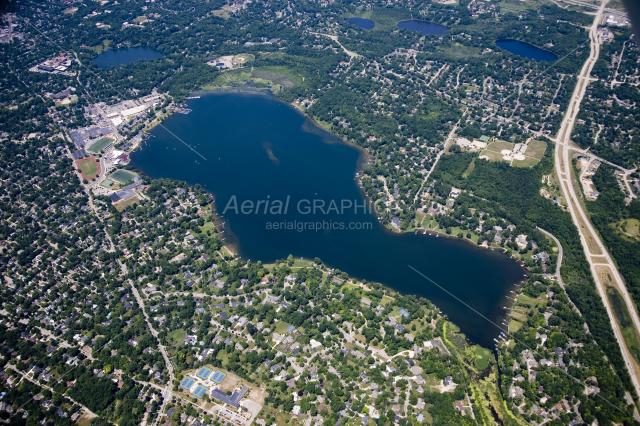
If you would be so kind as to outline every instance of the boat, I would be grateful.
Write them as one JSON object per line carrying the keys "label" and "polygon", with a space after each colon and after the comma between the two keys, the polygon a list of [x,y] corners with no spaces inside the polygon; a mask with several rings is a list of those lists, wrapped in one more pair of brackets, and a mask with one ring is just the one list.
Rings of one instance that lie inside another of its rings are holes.
{"label": "boat", "polygon": [[201,97],[199,96],[192,96],[190,97],[185,98],[187,99],[198,99]]}

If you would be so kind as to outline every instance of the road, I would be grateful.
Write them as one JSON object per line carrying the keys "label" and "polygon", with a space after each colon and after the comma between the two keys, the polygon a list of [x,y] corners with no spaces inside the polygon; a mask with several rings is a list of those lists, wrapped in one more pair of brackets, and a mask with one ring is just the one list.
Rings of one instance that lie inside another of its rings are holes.
{"label": "road", "polygon": [[[23,379],[28,381],[42,388],[50,391],[53,393],[57,393],[53,388],[49,386],[38,381],[32,379],[26,374],[19,370],[12,364],[7,364],[7,367],[11,369],[20,375]],[[96,413],[92,412],[89,408],[73,399],[66,394],[63,396],[79,406],[88,413],[94,418],[100,417]],[[114,423],[108,422],[112,425]]]}
{"label": "road", "polygon": [[556,274],[558,283],[565,293],[570,303],[576,312],[581,316],[583,316],[579,310],[575,305],[566,292],[566,290],[562,281],[561,272],[561,266],[563,258],[563,248],[560,242],[554,235],[547,231],[541,228],[537,227],[537,229],[543,233],[551,238],[556,244],[558,248],[558,256],[556,268]]}
{"label": "road", "polygon": [[560,183],[562,194],[567,201],[569,212],[579,232],[581,241],[598,291],[607,311],[614,332],[637,393],[640,394],[640,366],[635,361],[625,342],[620,328],[615,318],[606,294],[606,286],[602,279],[607,276],[612,277],[609,284],[617,288],[623,297],[633,321],[636,332],[640,329],[640,320],[637,312],[617,268],[599,237],[582,206],[571,181],[571,148],[570,143],[571,133],[590,79],[590,74],[599,56],[600,48],[597,36],[597,29],[606,6],[607,0],[603,0],[596,14],[589,33],[591,44],[590,54],[581,71],[573,94],[556,140],[555,159],[555,167]]}
{"label": "road", "polygon": [[461,117],[451,130],[444,143],[443,149],[438,153],[434,162],[432,166],[424,178],[420,188],[416,193],[416,195],[414,198],[414,204],[417,200],[419,195],[421,194],[425,184],[428,180],[432,172],[435,168],[442,155],[446,152],[447,148],[451,143],[460,124],[462,120],[465,116],[468,110],[468,107],[463,113]]}
{"label": "road", "polygon": [[[158,332],[153,327],[145,310],[143,301],[138,291],[132,283],[131,288],[137,302],[144,315],[145,321],[151,333],[158,343],[158,347],[164,359],[167,368],[169,372],[169,379],[167,384],[163,391],[163,403],[158,412],[164,412],[164,409],[167,403],[171,401],[173,396],[172,389],[174,377],[173,367],[165,348],[158,338]],[[154,425],[159,421],[160,417],[159,415]]]}

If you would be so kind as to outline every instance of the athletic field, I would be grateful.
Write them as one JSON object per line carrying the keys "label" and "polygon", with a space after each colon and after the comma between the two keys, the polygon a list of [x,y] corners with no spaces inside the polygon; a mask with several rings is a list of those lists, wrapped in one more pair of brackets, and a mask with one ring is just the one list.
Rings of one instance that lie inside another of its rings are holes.
{"label": "athletic field", "polygon": [[180,385],[183,389],[188,390],[195,384],[196,380],[188,376],[186,376],[183,380]]}
{"label": "athletic field", "polygon": [[202,367],[198,373],[195,375],[199,378],[203,380],[206,380],[208,377],[212,372],[212,371],[210,368],[206,367]]}
{"label": "athletic field", "polygon": [[83,179],[88,179],[92,178],[96,176],[100,173],[100,169],[94,157],[89,157],[84,159],[78,160],[76,163],[82,175]]}
{"label": "athletic field", "polygon": [[217,371],[211,378],[210,380],[215,383],[220,385],[225,378],[227,374]]}
{"label": "athletic field", "polygon": [[95,153],[99,153],[106,147],[111,144],[114,140],[113,138],[105,137],[103,137],[95,143],[88,148],[87,147],[87,151]]}
{"label": "athletic field", "polygon": [[133,173],[126,170],[120,169],[115,172],[109,176],[109,178],[116,181],[120,183],[124,183],[128,181],[133,180],[137,175]]}
{"label": "athletic field", "polygon": [[208,390],[208,388],[200,384],[198,384],[198,385],[194,391],[192,392],[195,397],[197,398],[201,398],[205,395]]}

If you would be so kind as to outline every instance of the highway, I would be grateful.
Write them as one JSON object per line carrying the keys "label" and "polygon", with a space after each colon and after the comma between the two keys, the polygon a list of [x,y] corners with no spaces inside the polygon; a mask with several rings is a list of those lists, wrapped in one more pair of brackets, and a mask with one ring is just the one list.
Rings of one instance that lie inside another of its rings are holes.
{"label": "highway", "polygon": [[606,293],[607,284],[618,289],[626,304],[633,321],[636,333],[640,330],[640,320],[634,305],[614,262],[610,256],[582,206],[571,180],[571,148],[570,143],[571,133],[590,79],[590,74],[599,56],[600,50],[597,34],[597,29],[604,13],[607,0],[603,0],[596,14],[589,33],[591,44],[590,54],[581,71],[573,94],[556,140],[555,161],[555,168],[560,184],[562,194],[566,201],[573,221],[578,229],[583,247],[598,291],[606,308],[612,328],[620,346],[622,354],[630,374],[636,392],[640,395],[640,366],[634,359],[625,342],[620,328],[615,318]]}

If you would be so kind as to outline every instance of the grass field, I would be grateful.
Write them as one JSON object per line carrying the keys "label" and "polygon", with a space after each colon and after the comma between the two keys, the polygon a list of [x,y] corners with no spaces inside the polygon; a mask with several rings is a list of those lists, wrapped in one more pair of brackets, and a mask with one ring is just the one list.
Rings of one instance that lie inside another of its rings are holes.
{"label": "grass field", "polygon": [[109,176],[109,178],[116,181],[120,183],[124,183],[137,177],[137,174],[131,172],[126,170],[120,169],[115,172]]}
{"label": "grass field", "polygon": [[219,17],[224,19],[228,19],[230,16],[230,15],[227,10],[219,9],[218,10],[214,10],[212,13],[214,16]]}
{"label": "grass field", "polygon": [[636,239],[640,237],[640,220],[633,218],[628,219],[624,219],[614,225],[617,231],[627,237],[631,238]]}
{"label": "grass field", "polygon": [[185,336],[185,330],[183,329],[178,329],[168,333],[167,337],[172,346],[176,346],[182,342]]}
{"label": "grass field", "polygon": [[495,162],[504,161],[503,159],[503,155],[498,152],[494,152],[485,150],[480,153],[480,157],[485,157],[489,161]]}
{"label": "grass field", "polygon": [[343,19],[354,17],[364,18],[372,20],[375,24],[373,31],[387,31],[396,30],[398,22],[414,18],[416,19],[420,19],[419,15],[413,16],[412,13],[407,9],[397,9],[375,8],[371,10],[358,10],[354,13],[348,13],[342,16]]}
{"label": "grass field", "polygon": [[77,165],[82,174],[83,178],[87,179],[92,178],[96,176],[100,173],[100,169],[94,157],[89,157],[84,159],[77,161]]}
{"label": "grass field", "polygon": [[532,167],[537,164],[540,160],[535,158],[527,157],[523,160],[513,160],[511,165],[515,167],[525,167],[529,168]]}
{"label": "grass field", "polygon": [[95,153],[99,153],[106,147],[111,144],[114,140],[113,138],[105,137],[103,137],[88,148],[87,147],[87,151]]}
{"label": "grass field", "polygon": [[287,329],[291,324],[287,323],[283,321],[278,321],[274,331],[280,334],[285,334]]}
{"label": "grass field", "polygon": [[547,146],[546,142],[535,140],[531,140],[527,145],[527,149],[525,155],[530,157],[537,158],[538,160],[542,159],[546,150]]}
{"label": "grass field", "polygon": [[127,207],[132,206],[140,202],[139,198],[137,196],[133,196],[133,197],[127,199],[123,201],[120,201],[114,204],[114,207],[120,212],[124,211]]}
{"label": "grass field", "polygon": [[624,301],[621,295],[615,287],[607,287],[606,293],[612,308],[615,317],[622,330],[623,336],[629,350],[633,355],[636,361],[640,362],[640,344],[636,335],[631,317]]}
{"label": "grass field", "polygon": [[490,350],[477,345],[469,348],[469,349],[475,356],[474,364],[478,370],[485,370],[489,365],[489,360],[493,357]]}
{"label": "grass field", "polygon": [[486,149],[488,151],[496,152],[499,153],[503,150],[507,150],[512,151],[516,144],[500,140],[496,140],[488,145]]}

